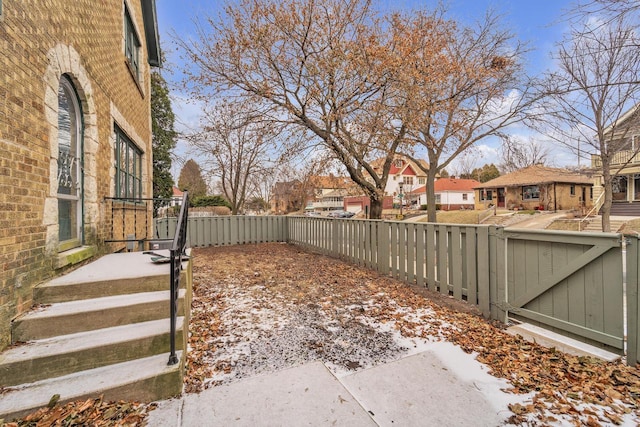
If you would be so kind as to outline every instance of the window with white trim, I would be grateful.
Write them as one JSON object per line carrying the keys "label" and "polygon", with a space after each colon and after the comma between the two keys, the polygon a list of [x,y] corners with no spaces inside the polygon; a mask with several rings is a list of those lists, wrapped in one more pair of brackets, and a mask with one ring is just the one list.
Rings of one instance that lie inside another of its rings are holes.
{"label": "window with white trim", "polygon": [[114,155],[115,163],[115,197],[136,199],[142,197],[142,154],[138,147],[127,137],[121,129],[115,126],[115,151]]}
{"label": "window with white trim", "polygon": [[462,196],[462,200],[467,201],[468,199],[468,195],[467,193],[463,193]]}
{"label": "window with white trim", "polygon": [[404,176],[403,179],[403,184],[405,185],[409,185],[409,186],[413,185],[413,176]]}
{"label": "window with white trim", "polygon": [[425,185],[426,183],[426,178],[424,177],[419,177],[418,180],[418,184],[421,185]]}
{"label": "window with white trim", "polygon": [[132,72],[138,81],[140,78],[140,52],[141,44],[134,25],[129,10],[125,4],[124,28],[125,44],[125,55]]}

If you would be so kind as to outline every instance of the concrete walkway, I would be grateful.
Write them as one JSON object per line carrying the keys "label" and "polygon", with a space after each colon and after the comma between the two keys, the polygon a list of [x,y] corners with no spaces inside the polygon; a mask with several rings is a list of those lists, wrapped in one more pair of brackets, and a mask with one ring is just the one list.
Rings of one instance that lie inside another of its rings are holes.
{"label": "concrete walkway", "polygon": [[521,401],[524,397],[499,391],[508,384],[491,376],[480,368],[469,366],[468,355],[458,356],[446,346],[451,344],[446,343],[445,348],[449,355],[443,357],[443,350],[425,351],[382,365],[337,378],[320,362],[314,362],[273,373],[245,379],[226,385],[211,388],[199,394],[187,394],[178,399],[160,402],[158,408],[150,413],[149,426],[156,427],[197,426],[300,426],[304,425],[351,426],[419,426],[432,425],[461,426],[501,426],[510,414],[507,403]]}
{"label": "concrete walkway", "polygon": [[526,218],[526,219],[514,223],[505,227],[506,228],[515,228],[534,229],[543,230],[553,222],[558,219],[563,219],[567,217],[567,212],[555,212],[553,213],[537,213],[532,215],[520,214],[515,214]]}

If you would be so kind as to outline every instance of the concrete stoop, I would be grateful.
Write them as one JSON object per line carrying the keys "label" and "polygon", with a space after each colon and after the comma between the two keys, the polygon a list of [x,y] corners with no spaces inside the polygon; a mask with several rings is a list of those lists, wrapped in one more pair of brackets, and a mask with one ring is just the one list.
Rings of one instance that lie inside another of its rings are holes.
{"label": "concrete stoop", "polygon": [[187,334],[184,327],[188,324],[191,296],[191,267],[189,263],[184,264],[178,308],[176,345],[180,363],[168,367],[170,345],[169,296],[169,264],[152,264],[149,256],[138,253],[108,255],[69,274],[37,287],[34,291],[35,309],[15,319],[12,325],[12,337],[15,345],[0,354],[0,422],[23,416],[47,404],[54,395],[59,395],[59,403],[103,395],[108,400],[128,399],[142,401],[152,401],[179,395],[182,389]]}
{"label": "concrete stoop", "polygon": [[[586,228],[581,231],[592,232],[602,232],[602,227],[601,218],[595,217],[594,219],[590,220]],[[611,219],[610,224],[611,232],[618,232],[624,225],[628,221],[622,220]]]}

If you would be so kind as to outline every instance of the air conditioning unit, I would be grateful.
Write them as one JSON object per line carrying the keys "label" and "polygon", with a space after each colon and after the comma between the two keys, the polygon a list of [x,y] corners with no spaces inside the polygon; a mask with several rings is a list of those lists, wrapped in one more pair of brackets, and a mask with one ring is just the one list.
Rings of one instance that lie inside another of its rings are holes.
{"label": "air conditioning unit", "polygon": [[149,240],[149,250],[154,250],[171,249],[172,244],[174,240],[164,239],[151,239],[153,240]]}

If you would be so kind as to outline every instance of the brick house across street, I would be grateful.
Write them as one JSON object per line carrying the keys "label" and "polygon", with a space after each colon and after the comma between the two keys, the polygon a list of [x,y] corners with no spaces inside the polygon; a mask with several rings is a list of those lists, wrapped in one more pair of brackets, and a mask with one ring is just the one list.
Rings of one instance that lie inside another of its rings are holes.
{"label": "brick house across street", "polygon": [[545,210],[575,210],[590,209],[593,205],[593,181],[592,177],[563,169],[535,165],[504,175],[479,185],[475,186],[475,209],[485,209],[491,206],[510,209]]}

